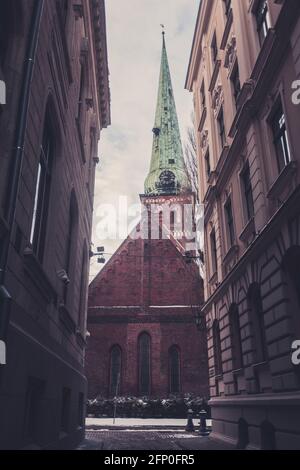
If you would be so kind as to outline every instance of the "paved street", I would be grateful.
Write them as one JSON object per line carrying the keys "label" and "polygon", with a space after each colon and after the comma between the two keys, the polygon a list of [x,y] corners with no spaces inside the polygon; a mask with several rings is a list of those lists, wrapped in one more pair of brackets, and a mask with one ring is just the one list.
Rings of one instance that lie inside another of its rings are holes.
{"label": "paved street", "polygon": [[171,450],[175,451],[186,450],[229,450],[233,448],[226,444],[207,438],[200,437],[196,434],[189,434],[182,431],[170,431],[150,430],[152,431],[140,430],[126,430],[87,430],[85,440],[81,445],[78,450]]}

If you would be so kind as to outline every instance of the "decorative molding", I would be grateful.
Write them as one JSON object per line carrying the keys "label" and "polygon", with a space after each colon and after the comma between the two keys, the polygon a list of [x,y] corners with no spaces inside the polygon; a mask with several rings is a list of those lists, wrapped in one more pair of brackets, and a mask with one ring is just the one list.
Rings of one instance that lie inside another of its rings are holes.
{"label": "decorative molding", "polygon": [[200,135],[200,145],[202,150],[206,149],[208,145],[208,130],[206,129],[202,131]]}
{"label": "decorative molding", "polygon": [[214,90],[212,96],[212,104],[215,116],[217,116],[218,113],[221,106],[224,102],[224,97],[222,85],[219,83]]}

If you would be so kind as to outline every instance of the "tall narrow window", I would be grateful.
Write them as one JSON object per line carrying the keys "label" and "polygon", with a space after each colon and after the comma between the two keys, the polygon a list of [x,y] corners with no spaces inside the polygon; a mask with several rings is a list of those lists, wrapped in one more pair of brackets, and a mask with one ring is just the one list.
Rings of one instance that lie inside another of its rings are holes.
{"label": "tall narrow window", "polygon": [[211,254],[212,270],[212,275],[216,273],[217,271],[217,252],[216,237],[215,230],[213,230],[210,235]]}
{"label": "tall narrow window", "polygon": [[[66,272],[70,281],[74,280],[73,279],[75,262],[76,262],[77,235],[78,219],[78,208],[76,198],[74,192],[72,192],[70,200],[69,217],[69,222],[67,235],[66,242],[65,262]],[[64,286],[64,302],[66,306],[67,304],[68,298],[69,284]]]}
{"label": "tall narrow window", "polygon": [[69,0],[62,0],[61,9],[62,22],[64,27],[66,26],[68,14],[68,6]]}
{"label": "tall narrow window", "polygon": [[291,161],[291,157],[289,144],[286,126],[286,122],[284,113],[281,101],[280,101],[275,109],[274,113],[271,119],[271,125],[273,136],[273,140],[275,148],[277,160],[278,168],[280,173],[287,164]]}
{"label": "tall narrow window", "polygon": [[226,132],[225,128],[224,113],[223,108],[222,106],[217,120],[218,121],[218,125],[220,144],[221,148],[223,149],[226,144]]}
{"label": "tall narrow window", "polygon": [[216,319],[213,324],[213,347],[214,355],[215,371],[215,375],[219,376],[223,373],[222,360],[221,344],[220,333],[219,323]]}
{"label": "tall narrow window", "polygon": [[79,307],[78,322],[78,326],[82,331],[85,323],[86,313],[87,296],[88,284],[88,258],[87,249],[85,245],[84,244],[83,250],[81,268],[81,273],[80,296]]}
{"label": "tall narrow window", "polygon": [[118,395],[120,391],[121,377],[121,370],[122,354],[121,349],[118,345],[114,345],[111,351],[110,364],[110,392],[111,396],[116,396]]}
{"label": "tall narrow window", "polygon": [[230,331],[231,339],[232,353],[233,369],[235,370],[243,368],[243,362],[242,345],[240,328],[239,315],[238,309],[237,305],[232,305],[229,311],[229,317]]}
{"label": "tall narrow window", "polygon": [[231,0],[223,0],[225,9],[225,13],[226,17],[228,17],[231,9]]}
{"label": "tall narrow window", "polygon": [[218,55],[218,51],[217,38],[216,33],[214,33],[211,45],[211,51],[213,64],[216,64],[217,59]]}
{"label": "tall narrow window", "polygon": [[234,221],[233,217],[232,204],[231,199],[230,197],[225,205],[225,214],[227,230],[227,235],[228,243],[229,247],[233,246],[235,241]]}
{"label": "tall narrow window", "polygon": [[200,95],[202,110],[206,107],[206,102],[205,85],[203,80],[200,90]]}
{"label": "tall narrow window", "polygon": [[207,180],[210,177],[211,173],[211,168],[210,157],[210,153],[208,149],[205,155],[205,167]]}
{"label": "tall narrow window", "polygon": [[42,422],[43,402],[43,398],[45,390],[45,382],[31,376],[28,381],[25,410],[24,435],[25,441],[29,443],[39,443],[40,433],[39,435],[40,423]]}
{"label": "tall narrow window", "polygon": [[169,389],[170,393],[180,393],[180,354],[179,350],[177,346],[172,346],[169,351]]}
{"label": "tall narrow window", "polygon": [[1,0],[1,4],[0,27],[0,69],[4,67],[8,52],[8,48],[12,35],[12,31],[14,23],[15,18],[14,17],[14,12],[15,2],[11,0]]}
{"label": "tall narrow window", "polygon": [[255,12],[256,21],[257,25],[257,29],[260,43],[260,45],[262,45],[266,37],[271,26],[270,18],[267,0],[260,0],[258,3],[257,8]]}
{"label": "tall narrow window", "polygon": [[78,109],[78,121],[80,122],[81,120],[84,102],[84,97],[85,79],[84,66],[85,65],[81,64],[80,71],[80,86],[79,90]]}
{"label": "tall narrow window", "polygon": [[150,396],[151,374],[151,370],[150,347],[151,342],[150,337],[146,332],[140,335],[138,342],[139,366],[139,394],[141,395]]}
{"label": "tall narrow window", "polygon": [[47,118],[46,118],[38,168],[36,183],[32,222],[31,226],[30,241],[34,251],[41,263],[42,262],[44,253],[48,214],[49,208],[51,182],[53,159],[54,146],[52,130]]}
{"label": "tall narrow window", "polygon": [[239,71],[239,67],[237,63],[234,68],[234,70],[231,76],[231,79],[233,94],[235,102],[236,106],[237,104],[238,98],[240,94],[241,90],[240,76]]}
{"label": "tall narrow window", "polygon": [[70,416],[71,396],[71,389],[67,388],[63,388],[62,394],[61,415],[61,430],[67,433],[68,433],[69,429],[70,421]]}
{"label": "tall narrow window", "polygon": [[241,174],[241,179],[243,198],[244,199],[245,213],[248,222],[254,215],[254,210],[253,195],[250,174],[250,169],[248,161]]}
{"label": "tall narrow window", "polygon": [[261,290],[258,284],[253,284],[250,288],[248,292],[248,304],[250,312],[250,316],[252,325],[255,353],[255,359],[257,363],[260,363],[266,361],[268,356],[267,353],[267,345],[265,331],[264,316],[262,303]]}

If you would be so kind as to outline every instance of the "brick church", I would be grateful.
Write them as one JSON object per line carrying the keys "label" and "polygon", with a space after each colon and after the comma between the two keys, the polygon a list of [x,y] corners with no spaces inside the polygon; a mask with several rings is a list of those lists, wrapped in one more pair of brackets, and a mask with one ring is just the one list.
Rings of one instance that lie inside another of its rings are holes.
{"label": "brick church", "polygon": [[208,397],[208,379],[206,333],[197,329],[196,317],[203,302],[203,284],[196,261],[192,226],[187,228],[188,215],[194,211],[194,198],[184,160],[164,36],[163,42],[157,106],[153,136],[153,145],[150,170],[145,182],[144,194],[140,196],[142,211],[141,222],[122,244],[90,286],[87,329],[90,333],[86,355],[86,371],[89,387],[88,395],[91,399],[97,396],[110,397],[116,395],[166,397],[171,394],[183,394],[192,393],[202,397]]}

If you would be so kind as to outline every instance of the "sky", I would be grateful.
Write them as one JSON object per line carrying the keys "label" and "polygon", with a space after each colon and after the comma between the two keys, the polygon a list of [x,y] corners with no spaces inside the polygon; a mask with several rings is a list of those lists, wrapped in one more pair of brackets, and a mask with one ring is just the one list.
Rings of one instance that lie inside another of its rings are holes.
{"label": "sky", "polygon": [[[199,0],[106,0],[106,17],[111,99],[111,111],[112,123],[110,127],[102,131],[99,146],[100,161],[96,171],[93,233],[92,240],[94,247],[104,246],[106,253],[112,254],[118,248],[130,229],[125,222],[120,220],[121,209],[120,203],[139,206],[139,194],[143,193],[144,181],[149,169],[152,146],[152,130],[154,122],[159,76],[162,41],[161,24],[165,25],[166,43],[183,145],[186,138],[186,128],[191,125],[192,95],[184,87],[199,4]],[[90,281],[103,266],[93,258],[91,264]],[[107,237],[105,229],[107,225],[111,230]],[[128,221],[134,223],[133,215]],[[105,255],[107,261],[111,255]],[[114,230],[117,226],[117,237]]]}

